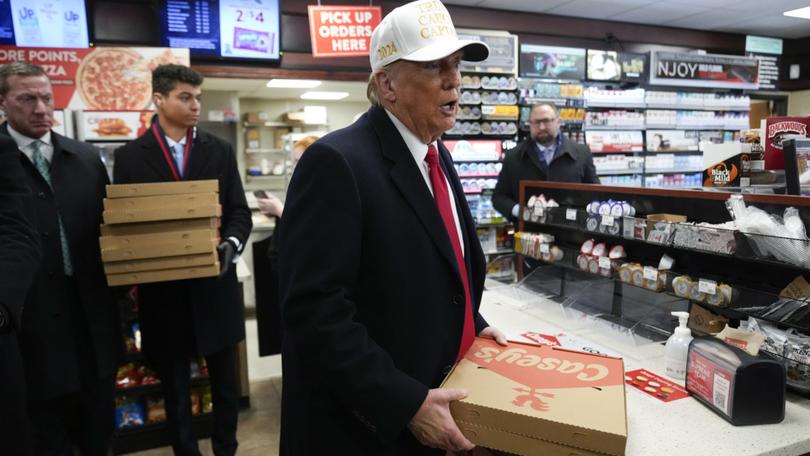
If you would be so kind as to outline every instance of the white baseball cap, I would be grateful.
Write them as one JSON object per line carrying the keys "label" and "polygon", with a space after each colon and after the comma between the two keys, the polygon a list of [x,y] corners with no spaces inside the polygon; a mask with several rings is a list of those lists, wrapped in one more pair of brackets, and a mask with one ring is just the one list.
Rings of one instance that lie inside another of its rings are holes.
{"label": "white baseball cap", "polygon": [[458,39],[455,28],[446,7],[438,0],[418,0],[396,8],[383,18],[372,34],[370,60],[372,70],[377,70],[400,59],[421,62],[440,60],[459,50],[463,50],[463,60],[472,61],[483,61],[489,56],[489,48],[484,42]]}

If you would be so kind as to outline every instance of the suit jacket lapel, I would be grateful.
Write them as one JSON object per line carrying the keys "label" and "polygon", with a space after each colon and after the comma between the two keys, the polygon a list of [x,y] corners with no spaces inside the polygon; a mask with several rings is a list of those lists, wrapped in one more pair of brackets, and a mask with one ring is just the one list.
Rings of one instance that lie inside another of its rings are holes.
{"label": "suit jacket lapel", "polygon": [[421,173],[417,167],[410,152],[399,133],[382,108],[372,107],[369,112],[370,121],[379,138],[383,155],[393,162],[390,171],[391,178],[422,223],[439,251],[458,274],[458,268],[447,231],[437,209],[435,201],[425,184]]}
{"label": "suit jacket lapel", "polygon": [[206,164],[210,156],[206,151],[210,143],[208,136],[204,134],[198,129],[197,132],[197,136],[194,140],[193,146],[190,151],[186,167],[186,171],[181,180],[193,180],[195,177],[200,175]]}
{"label": "suit jacket lapel", "polygon": [[174,181],[174,176],[166,160],[162,150],[157,140],[150,129],[142,137],[142,141],[140,145],[143,150],[144,160],[148,166],[152,168],[159,177],[161,181]]}

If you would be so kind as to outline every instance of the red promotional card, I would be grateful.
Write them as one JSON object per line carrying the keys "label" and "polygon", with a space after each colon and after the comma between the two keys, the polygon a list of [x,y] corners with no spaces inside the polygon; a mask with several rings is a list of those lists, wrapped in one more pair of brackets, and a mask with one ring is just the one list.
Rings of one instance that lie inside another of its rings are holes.
{"label": "red promotional card", "polygon": [[645,394],[655,398],[663,402],[670,402],[687,397],[691,394],[685,388],[662,377],[644,369],[638,369],[625,373],[625,383],[635,388]]}
{"label": "red promotional card", "polygon": [[557,338],[553,335],[543,334],[531,331],[528,331],[521,334],[521,336],[530,341],[538,345],[543,345],[555,347],[561,347],[561,344]]}

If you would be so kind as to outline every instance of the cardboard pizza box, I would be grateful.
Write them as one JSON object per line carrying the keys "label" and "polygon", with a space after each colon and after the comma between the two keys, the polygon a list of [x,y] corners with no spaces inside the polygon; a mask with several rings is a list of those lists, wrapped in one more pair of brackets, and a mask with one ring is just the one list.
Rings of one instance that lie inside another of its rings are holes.
{"label": "cardboard pizza box", "polygon": [[130,184],[111,184],[106,187],[107,198],[139,197],[178,194],[219,192],[218,180],[213,179],[211,180],[204,180],[150,183]]}
{"label": "cardboard pizza box", "polygon": [[104,268],[105,274],[121,274],[135,272],[152,271],[170,269],[187,268],[212,265],[216,263],[218,259],[216,251],[212,251],[208,253],[176,256],[172,257],[150,258],[137,260],[121,261],[104,263]]}
{"label": "cardboard pizza box", "polygon": [[108,286],[134,285],[139,284],[178,280],[183,280],[208,277],[214,277],[218,275],[220,270],[219,261],[212,265],[198,267],[171,269],[152,271],[136,272],[120,274],[107,274],[107,280]]}
{"label": "cardboard pizza box", "polygon": [[103,202],[105,210],[114,211],[139,210],[152,209],[167,207],[182,208],[186,208],[218,204],[219,200],[218,193],[214,192],[207,193],[199,193],[167,195],[140,197],[110,198],[105,198]]}
{"label": "cardboard pizza box", "polygon": [[218,238],[217,230],[207,229],[199,230],[177,231],[162,233],[121,236],[103,236],[99,238],[101,252],[119,249],[135,249],[163,244],[181,244],[208,240]]}
{"label": "cardboard pizza box", "polygon": [[473,345],[444,381],[442,387],[467,389],[468,397],[450,404],[451,412],[462,433],[476,445],[524,455],[624,455],[627,437],[624,367],[621,359],[567,350],[557,347],[530,345],[512,342],[505,348],[489,339],[477,338]]}
{"label": "cardboard pizza box", "polygon": [[101,236],[122,236],[165,233],[177,231],[191,231],[203,229],[219,229],[221,223],[221,219],[214,217],[208,218],[162,221],[107,225],[101,225]]}
{"label": "cardboard pizza box", "polygon": [[134,260],[149,258],[160,258],[211,252],[219,243],[218,239],[211,237],[210,233],[204,232],[187,239],[145,244],[141,243],[127,246],[118,246],[101,249],[102,260],[104,263]]}
{"label": "cardboard pizza box", "polygon": [[107,210],[103,211],[103,219],[105,224],[114,224],[157,221],[191,219],[217,217],[221,217],[221,206],[218,204],[209,204],[201,206],[180,208],[176,207],[165,207],[159,208],[115,211]]}

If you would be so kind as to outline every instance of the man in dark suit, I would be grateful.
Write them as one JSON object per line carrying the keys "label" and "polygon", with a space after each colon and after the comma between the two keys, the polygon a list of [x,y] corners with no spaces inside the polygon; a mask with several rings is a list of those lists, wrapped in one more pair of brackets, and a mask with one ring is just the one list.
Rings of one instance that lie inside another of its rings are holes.
{"label": "man in dark suit", "polygon": [[42,68],[26,62],[14,62],[0,67],[0,104],[9,121],[0,128],[0,134],[12,137],[19,149],[18,157],[24,169],[24,181],[33,194],[34,223],[39,233],[43,257],[33,285],[28,294],[22,315],[20,338],[28,392],[28,402],[36,452],[40,454],[72,454],[71,446],[77,446],[85,455],[105,455],[110,446],[114,422],[114,376],[122,359],[123,345],[117,307],[106,284],[99,248],[99,227],[102,222],[103,202],[108,175],[96,149],[51,131],[53,115],[53,96],[50,82]]}
{"label": "man in dark suit", "polygon": [[171,441],[176,455],[199,455],[198,443],[192,431],[189,372],[189,361],[202,355],[206,358],[211,383],[214,419],[212,446],[216,456],[235,454],[237,446],[236,434],[239,400],[236,364],[236,346],[245,336],[243,309],[235,265],[236,255],[242,251],[252,229],[251,212],[247,205],[232,146],[220,139],[196,128],[200,112],[202,75],[182,65],[161,65],[152,72],[153,99],[158,113],[151,129],[140,138],[115,151],[114,182],[118,184],[213,179],[219,179],[219,199],[222,207],[220,257],[221,272],[219,277],[139,285],[139,312],[144,353],[156,366],[162,382]]}
{"label": "man in dark suit", "polygon": [[518,218],[519,204],[519,181],[530,180],[585,183],[599,183],[590,149],[586,145],[574,143],[559,133],[560,123],[557,107],[550,104],[538,104],[533,107],[529,118],[530,135],[513,149],[506,152],[501,171],[492,198],[494,207],[505,217],[515,222]]}
{"label": "man in dark suit", "polygon": [[371,76],[368,95],[374,106],[354,124],[329,134],[311,146],[298,164],[291,181],[279,239],[282,306],[282,355],[283,371],[281,455],[444,454],[444,450],[465,451],[473,447],[454,423],[447,404],[466,396],[463,390],[437,388],[454,363],[464,355],[476,334],[507,343],[501,332],[487,324],[478,312],[486,268],[473,221],[450,156],[438,137],[453,126],[458,108],[461,58],[477,61],[487,58],[488,49],[482,42],[458,40],[447,10],[438,0],[421,0],[396,8],[376,27],[371,39]]}
{"label": "man in dark suit", "polygon": [[3,418],[3,424],[0,428],[0,441],[7,454],[30,455],[30,430],[28,421],[24,370],[17,337],[20,328],[22,307],[27,293],[39,265],[41,251],[35,228],[31,222],[33,216],[30,191],[26,184],[20,161],[20,154],[16,143],[8,137],[0,137],[0,408]]}

